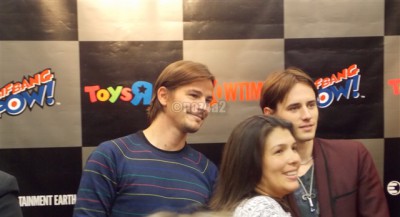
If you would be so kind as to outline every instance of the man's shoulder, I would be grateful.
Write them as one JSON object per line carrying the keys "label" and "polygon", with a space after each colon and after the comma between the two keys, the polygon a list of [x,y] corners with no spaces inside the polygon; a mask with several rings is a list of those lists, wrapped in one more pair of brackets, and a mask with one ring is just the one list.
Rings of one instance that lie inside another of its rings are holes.
{"label": "man's shoulder", "polygon": [[193,164],[194,166],[198,167],[202,170],[207,171],[207,173],[209,173],[213,174],[212,176],[216,175],[218,171],[218,168],[214,162],[209,159],[206,155],[199,151],[189,145],[187,145],[186,148],[186,153],[185,153],[188,157],[187,159],[191,158],[191,160],[190,160]]}
{"label": "man's shoulder", "polygon": [[102,142],[97,146],[94,149],[91,154],[93,156],[94,152],[95,153],[101,154],[97,156],[100,156],[102,155],[107,156],[116,156],[128,150],[133,150],[137,148],[140,149],[140,147],[144,145],[143,141],[138,133],[134,133],[128,135],[108,140]]}
{"label": "man's shoulder", "polygon": [[2,195],[8,192],[13,191],[18,191],[18,187],[16,178],[12,175],[2,171],[0,171],[0,195]]}
{"label": "man's shoulder", "polygon": [[314,143],[316,144],[320,144],[321,146],[335,148],[357,148],[365,146],[360,142],[355,140],[345,139],[329,139],[319,138],[315,138]]}
{"label": "man's shoulder", "polygon": [[106,146],[112,144],[124,143],[128,142],[132,142],[137,143],[135,142],[140,142],[142,141],[144,137],[142,131],[140,131],[130,134],[114,138],[101,142],[98,146]]}
{"label": "man's shoulder", "polygon": [[332,154],[337,156],[341,156],[341,160],[342,159],[347,156],[350,157],[351,155],[354,159],[354,156],[366,156],[370,155],[364,144],[359,141],[355,140],[345,139],[328,139],[316,138],[314,141],[314,146],[319,146],[319,147],[324,153],[328,154]]}
{"label": "man's shoulder", "polygon": [[1,184],[8,183],[6,184],[10,183],[15,182],[16,178],[12,175],[8,173],[1,171],[0,172],[0,182]]}
{"label": "man's shoulder", "polygon": [[214,165],[214,164],[205,154],[198,150],[197,150],[189,145],[186,146],[187,152],[187,154],[191,156],[195,156],[195,158],[199,159],[206,162],[207,161],[209,161],[210,164]]}

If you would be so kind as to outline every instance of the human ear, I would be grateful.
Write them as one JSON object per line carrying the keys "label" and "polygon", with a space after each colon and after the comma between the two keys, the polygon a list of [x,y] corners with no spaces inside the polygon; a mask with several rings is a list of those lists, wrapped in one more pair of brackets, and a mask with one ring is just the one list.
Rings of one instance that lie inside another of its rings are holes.
{"label": "human ear", "polygon": [[269,116],[267,115],[272,115],[274,111],[270,108],[268,107],[264,107],[263,110],[263,114]]}
{"label": "human ear", "polygon": [[163,86],[161,86],[157,91],[157,98],[162,106],[166,106],[168,99],[168,97],[169,93],[167,88]]}

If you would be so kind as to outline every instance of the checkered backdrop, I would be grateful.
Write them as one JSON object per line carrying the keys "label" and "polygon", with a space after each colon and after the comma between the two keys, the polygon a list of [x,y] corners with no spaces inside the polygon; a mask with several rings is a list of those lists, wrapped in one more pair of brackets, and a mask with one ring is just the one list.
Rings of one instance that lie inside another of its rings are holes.
{"label": "checkered backdrop", "polygon": [[152,84],[163,68],[171,62],[182,59],[205,63],[218,78],[214,94],[217,102],[205,124],[198,133],[190,135],[188,142],[219,165],[222,147],[233,127],[246,117],[262,113],[258,106],[260,86],[268,73],[290,66],[300,67],[311,74],[320,90],[320,119],[318,135],[322,137],[362,140],[373,156],[384,185],[392,216],[400,216],[400,172],[398,168],[400,156],[400,21],[400,0],[348,0],[326,1],[267,0],[31,0],[0,0],[0,169],[17,176],[21,192],[20,201],[25,216],[71,216],[82,169],[89,154],[100,142],[134,132],[147,126],[145,111],[150,99]]}

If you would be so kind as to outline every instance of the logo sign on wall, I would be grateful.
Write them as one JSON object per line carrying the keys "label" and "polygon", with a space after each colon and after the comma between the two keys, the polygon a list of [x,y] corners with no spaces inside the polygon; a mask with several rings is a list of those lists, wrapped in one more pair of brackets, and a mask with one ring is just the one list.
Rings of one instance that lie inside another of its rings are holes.
{"label": "logo sign on wall", "polygon": [[146,81],[136,81],[129,87],[125,87],[120,85],[115,87],[110,86],[106,88],[101,88],[100,85],[86,86],[84,88],[84,92],[88,94],[91,103],[102,102],[106,102],[115,103],[118,99],[125,102],[129,102],[136,107],[140,102],[144,105],[149,105],[151,100],[152,94],[152,89],[153,85]]}
{"label": "logo sign on wall", "polygon": [[12,116],[16,116],[21,114],[27,109],[32,110],[35,105],[37,105],[43,108],[45,104],[51,106],[55,104],[54,94],[56,81],[55,80],[55,74],[50,69],[45,69],[31,76],[26,76],[20,81],[15,82],[13,81],[6,84],[0,89],[0,119],[4,113]]}
{"label": "logo sign on wall", "polygon": [[388,85],[390,85],[392,89],[394,95],[400,95],[400,79],[392,79],[388,80]]}
{"label": "logo sign on wall", "polygon": [[400,194],[400,182],[396,181],[392,181],[388,183],[387,188],[387,192],[391,195],[396,196]]}
{"label": "logo sign on wall", "polygon": [[[147,81],[135,81],[130,87],[126,87],[119,85],[114,87],[110,86],[104,88],[99,85],[90,85],[83,88],[91,104],[96,103],[108,102],[112,104],[116,103],[117,101],[128,102],[134,106],[140,105],[150,105],[152,94],[153,84]],[[245,101],[259,101],[263,81],[253,81],[231,82],[224,82],[220,84],[215,80],[215,90],[214,88],[211,110],[212,113],[216,106],[226,106],[226,102]],[[222,109],[218,112],[223,112],[226,110]]]}
{"label": "logo sign on wall", "polygon": [[[334,100],[339,101],[343,97],[347,99],[360,97],[359,90],[360,78],[361,80],[360,70],[355,63],[347,68],[344,69],[340,72],[333,74],[329,77],[322,78],[318,78],[314,83],[318,90],[319,94],[319,99],[318,106],[321,108],[325,108],[331,105]],[[344,84],[340,86],[340,84]]]}
{"label": "logo sign on wall", "polygon": [[[285,67],[295,66],[304,70],[313,78],[318,89],[321,100],[319,106],[325,109],[320,109],[320,115],[317,136],[325,138],[344,138],[349,139],[382,138],[384,133],[383,131],[384,119],[383,113],[384,101],[383,87],[384,81],[383,46],[384,42],[382,37],[340,38],[322,38],[312,39],[306,38],[285,40]],[[348,124],[350,119],[352,124]]]}

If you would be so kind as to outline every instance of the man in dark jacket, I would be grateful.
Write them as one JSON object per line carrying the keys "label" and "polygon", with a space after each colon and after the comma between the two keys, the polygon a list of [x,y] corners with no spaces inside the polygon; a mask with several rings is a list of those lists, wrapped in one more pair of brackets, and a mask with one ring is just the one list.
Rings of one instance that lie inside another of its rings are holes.
{"label": "man in dark jacket", "polygon": [[298,179],[300,186],[293,194],[289,195],[288,200],[294,216],[309,217],[319,216],[324,217],[389,217],[388,207],[381,183],[371,155],[361,143],[351,140],[330,140],[315,138],[319,113],[317,105],[318,92],[312,79],[300,69],[290,68],[283,71],[270,74],[263,85],[260,102],[260,107],[265,115],[275,115],[292,122],[298,147],[298,152],[302,160],[298,175]]}
{"label": "man in dark jacket", "polygon": [[0,216],[3,217],[23,217],[22,212],[20,207],[18,198],[19,190],[18,184],[16,178],[13,176],[9,174],[2,171],[0,171]]}

